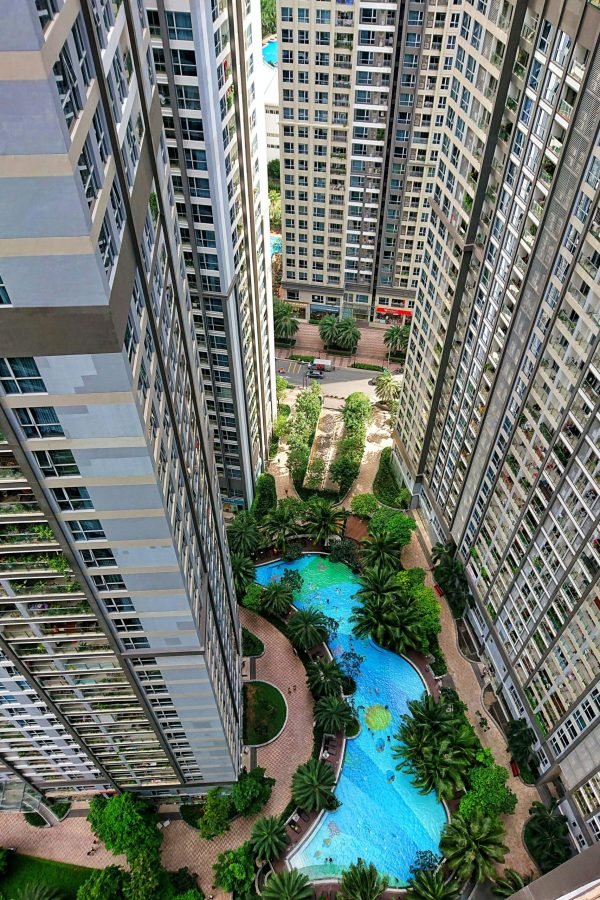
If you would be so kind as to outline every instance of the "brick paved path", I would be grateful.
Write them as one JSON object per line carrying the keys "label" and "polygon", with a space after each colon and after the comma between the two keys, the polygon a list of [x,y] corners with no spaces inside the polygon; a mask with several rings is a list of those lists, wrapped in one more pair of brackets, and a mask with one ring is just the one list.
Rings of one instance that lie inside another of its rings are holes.
{"label": "brick paved path", "polygon": [[[485,710],[481,689],[471,665],[458,649],[455,623],[446,600],[440,598],[442,629],[440,637],[440,645],[445,656],[449,672],[453,679],[460,697],[468,706],[467,714],[483,746],[491,749],[497,762],[510,770],[510,757],[506,750],[506,741],[503,733],[491,717],[488,718],[489,730],[483,731],[479,726],[475,710]],[[526,850],[522,840],[522,828],[529,817],[528,810],[533,801],[541,799],[535,787],[525,785],[520,779],[510,776],[508,786],[517,796],[517,806],[514,814],[505,818],[506,832],[505,843],[509,850],[504,865],[515,869],[523,874],[537,869]],[[426,529],[422,522],[418,511],[414,511],[418,527],[410,543],[403,551],[402,561],[405,568],[420,567],[429,570],[431,566],[430,550],[431,546]],[[426,570],[426,583],[432,587],[434,581],[430,572]]]}
{"label": "brick paved path", "polygon": [[[280,688],[288,704],[288,719],[280,736],[272,743],[256,751],[257,761],[276,781],[270,800],[258,816],[239,818],[234,821],[230,831],[210,842],[201,839],[197,832],[180,819],[173,819],[164,832],[162,860],[166,868],[174,870],[184,865],[198,873],[200,885],[207,895],[212,893],[216,900],[224,900],[229,894],[212,890],[212,866],[219,852],[238,846],[247,839],[254,821],[262,815],[279,815],[289,803],[291,778],[299,764],[307,761],[312,751],[313,700],[306,685],[304,667],[287,640],[277,629],[260,617],[241,608],[241,622],[262,640],[267,650],[263,657],[256,660],[256,678],[273,683]],[[87,857],[87,852],[92,846],[93,836],[85,817],[70,817],[52,828],[40,829],[28,825],[21,814],[0,813],[0,846],[14,847],[20,852],[49,859],[98,868],[123,860],[102,849]]]}

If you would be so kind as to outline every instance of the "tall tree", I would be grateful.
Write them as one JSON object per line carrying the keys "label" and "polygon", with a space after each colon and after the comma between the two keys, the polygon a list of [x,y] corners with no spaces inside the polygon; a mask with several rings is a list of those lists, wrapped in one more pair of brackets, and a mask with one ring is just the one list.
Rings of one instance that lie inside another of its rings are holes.
{"label": "tall tree", "polygon": [[352,864],[342,872],[340,888],[338,895],[339,900],[378,900],[389,885],[387,878],[379,874],[375,866],[371,863],[367,864],[362,860]]}
{"label": "tall tree", "polygon": [[497,864],[503,861],[508,849],[504,844],[504,828],[500,820],[496,818],[483,816],[478,813],[466,820],[459,814],[454,815],[449,823],[445,824],[440,844],[440,848],[449,869],[456,873],[457,877],[465,882],[472,880],[481,883],[487,879],[493,879]]}
{"label": "tall tree", "polygon": [[247,556],[241,553],[232,552],[231,557],[231,563],[234,579],[234,584],[238,598],[242,597],[250,584],[254,581],[255,573],[255,567],[253,561]]}
{"label": "tall tree", "polygon": [[410,331],[410,325],[393,325],[386,330],[384,337],[384,342],[388,349],[388,364],[391,353],[405,353],[408,347]]}
{"label": "tall tree", "polygon": [[316,542],[322,542],[327,546],[331,538],[342,534],[346,517],[346,513],[343,509],[324,499],[318,499],[308,504],[305,520],[305,529],[309,536]]}
{"label": "tall tree", "polygon": [[241,511],[235,517],[227,530],[227,534],[229,545],[231,552],[241,554],[245,556],[252,556],[258,548],[260,543],[260,533],[254,515],[249,511]]}
{"label": "tall tree", "polygon": [[276,509],[272,509],[263,520],[263,529],[268,539],[272,541],[279,551],[284,551],[289,542],[298,532],[298,527],[300,511],[300,504],[292,498],[287,498],[278,502]]}
{"label": "tall tree", "polygon": [[398,400],[401,392],[401,385],[397,378],[394,377],[391,372],[386,371],[377,376],[375,384],[375,392],[378,399],[383,403],[389,406],[391,402]]}
{"label": "tall tree", "polygon": [[351,351],[352,353],[356,352],[357,347],[361,337],[361,332],[354,318],[348,317],[339,321],[335,333],[335,344],[342,349]]}
{"label": "tall tree", "polygon": [[320,661],[310,663],[306,666],[307,678],[307,683],[314,697],[318,699],[322,697],[339,695],[341,693],[343,681],[343,674],[337,662],[326,660],[318,660]]}
{"label": "tall tree", "polygon": [[292,798],[298,806],[308,812],[313,811],[319,811],[330,806],[333,799],[333,789],[335,782],[335,774],[333,768],[323,760],[311,758],[308,762],[299,766],[292,778]]}
{"label": "tall tree", "polygon": [[314,709],[314,714],[315,722],[318,728],[322,728],[325,733],[334,735],[340,732],[345,732],[356,719],[351,708],[347,702],[340,696],[324,696],[316,702]]}
{"label": "tall tree", "polygon": [[457,883],[453,881],[446,881],[445,877],[442,871],[421,870],[409,879],[406,896],[406,900],[458,900],[460,893]]}
{"label": "tall tree", "polygon": [[273,315],[274,333],[276,338],[282,340],[290,340],[294,337],[298,330],[299,324],[291,305],[282,301],[273,301]]}
{"label": "tall tree", "polygon": [[285,870],[280,873],[272,874],[267,881],[262,891],[262,895],[263,900],[310,900],[313,896],[313,891],[307,876],[294,869],[289,870]]}
{"label": "tall tree", "polygon": [[338,321],[337,317],[333,315],[326,315],[321,320],[319,324],[319,332],[321,339],[326,347],[331,344],[335,344],[336,340]]}
{"label": "tall tree", "polygon": [[271,861],[279,856],[283,851],[288,841],[284,825],[280,816],[272,816],[270,817],[262,817],[255,823],[252,829],[250,840],[255,853],[258,858],[267,861]]}
{"label": "tall tree", "polygon": [[295,647],[306,652],[315,646],[327,640],[328,633],[327,620],[323,613],[313,607],[308,607],[296,612],[290,620],[287,626],[287,633],[290,640]]}

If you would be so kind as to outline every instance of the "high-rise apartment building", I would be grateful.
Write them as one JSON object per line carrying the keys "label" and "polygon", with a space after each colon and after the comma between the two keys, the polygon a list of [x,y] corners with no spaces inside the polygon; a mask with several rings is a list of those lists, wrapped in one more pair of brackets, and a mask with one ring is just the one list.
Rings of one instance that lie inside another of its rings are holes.
{"label": "high-rise apartment building", "polygon": [[262,69],[260,7],[255,0],[229,5],[223,0],[145,0],[178,216],[198,342],[201,375],[215,437],[216,464],[225,505],[242,506],[252,501],[254,480],[267,459],[275,399],[273,338],[270,314],[270,265],[264,107],[261,86]]}
{"label": "high-rise apartment building", "polygon": [[[210,414],[197,370],[203,359],[195,319],[202,284],[190,292],[186,270],[190,265],[178,226],[180,183],[172,177],[146,10],[141,0],[6,0],[0,11],[0,103],[4,124],[0,138],[0,783],[5,799],[18,797],[19,782],[32,795],[125,788],[156,796],[183,796],[235,778],[240,766],[240,632],[223,523]],[[227,207],[227,181],[213,202]],[[219,325],[207,321],[208,343]]]}
{"label": "high-rise apartment building", "polygon": [[[411,317],[420,270],[420,257],[414,251],[423,249],[428,204],[425,138],[431,128],[439,128],[445,110],[433,107],[433,72],[421,72],[417,64],[422,40],[434,50],[441,70],[441,48],[429,33],[446,13],[445,7],[424,17],[424,3],[376,2],[341,3],[330,0],[288,0],[279,7],[283,266],[282,289],[301,317],[318,317],[328,313],[354,316],[359,320],[383,322]],[[409,162],[408,139],[410,134],[414,145]]]}
{"label": "high-rise apartment building", "polygon": [[467,616],[496,694],[508,715],[527,718],[537,734],[542,780],[556,781],[576,846],[600,840],[600,212],[600,10],[597,3],[479,0],[441,3],[406,2],[403,43],[413,45],[416,83],[413,126],[405,132],[404,198],[399,220],[409,228],[416,164],[423,169],[410,278],[417,271],[414,315],[396,433],[396,459],[436,538],[452,538],[467,571],[476,603]]}

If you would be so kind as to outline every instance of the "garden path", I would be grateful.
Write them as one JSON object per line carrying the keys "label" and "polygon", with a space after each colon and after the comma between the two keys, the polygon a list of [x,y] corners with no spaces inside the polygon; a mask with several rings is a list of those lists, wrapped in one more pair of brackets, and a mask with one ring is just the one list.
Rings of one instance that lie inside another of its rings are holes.
{"label": "garden path", "polygon": [[[505,736],[492,717],[488,718],[489,729],[485,732],[480,728],[476,711],[485,708],[481,689],[470,662],[463,656],[458,647],[455,623],[446,600],[442,596],[440,600],[442,629],[440,636],[440,645],[446,659],[449,673],[461,698],[468,706],[467,714],[483,746],[491,749],[497,763],[503,765],[510,771],[510,757],[507,752]],[[515,814],[506,818],[506,831],[505,844],[509,849],[503,867],[510,867],[523,874],[536,869],[523,843],[522,830],[529,816],[528,811],[532,803],[540,798],[536,788],[525,784],[520,778],[510,776],[508,785],[518,798]],[[419,513],[416,509],[413,513],[417,524],[417,529],[410,544],[402,551],[402,563],[405,568],[420,567],[426,570],[426,583],[432,587],[434,582],[431,572],[431,543]]]}
{"label": "garden path", "polygon": [[[300,499],[288,470],[287,462],[288,454],[288,444],[283,439],[280,440],[277,454],[269,461],[268,468],[268,472],[275,477],[276,493],[278,500],[290,497],[296,499]],[[293,388],[287,391],[283,402],[289,405],[291,410],[290,415],[293,415],[297,391]]]}
{"label": "garden path", "polygon": [[[256,678],[276,685],[282,692],[288,705],[288,718],[280,736],[268,745],[256,750],[257,764],[276,780],[269,802],[257,816],[235,818],[229,832],[209,842],[200,838],[198,833],[179,818],[175,818],[176,807],[161,807],[161,819],[171,814],[170,824],[164,830],[162,860],[165,867],[171,870],[186,866],[198,874],[200,884],[207,896],[211,895],[217,900],[226,900],[230,895],[212,888],[213,866],[219,852],[239,846],[248,838],[253,824],[261,815],[279,815],[290,801],[291,778],[297,767],[311,756],[313,739],[313,700],[306,684],[304,667],[288,640],[273,626],[261,617],[240,608],[241,623],[263,641],[268,651],[256,661]],[[92,848],[93,835],[84,815],[70,816],[51,828],[36,828],[27,824],[20,813],[0,813],[0,846],[15,847],[19,852],[44,858],[97,868],[125,861],[120,857],[116,858],[103,847],[88,857],[86,852]]]}
{"label": "garden path", "polygon": [[358,477],[343,502],[343,506],[349,509],[353,497],[357,494],[372,493],[374,480],[377,473],[381,451],[386,447],[392,445],[392,438],[389,423],[389,413],[376,405],[373,413],[373,417],[368,426],[365,449]]}

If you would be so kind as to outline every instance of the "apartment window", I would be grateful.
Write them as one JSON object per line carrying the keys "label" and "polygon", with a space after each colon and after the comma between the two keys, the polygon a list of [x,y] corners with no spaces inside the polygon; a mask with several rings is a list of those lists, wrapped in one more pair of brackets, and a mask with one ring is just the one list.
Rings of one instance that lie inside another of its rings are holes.
{"label": "apartment window", "polygon": [[293,22],[293,11],[292,7],[281,7],[281,22]]}
{"label": "apartment window", "polygon": [[45,393],[46,388],[34,359],[30,358],[0,358],[0,382],[7,394],[22,394]]}
{"label": "apartment window", "polygon": [[30,408],[15,409],[15,413],[17,418],[26,438],[31,439],[64,436],[64,432],[53,407],[35,407]]}
{"label": "apartment window", "polygon": [[120,575],[93,575],[92,578],[96,588],[100,592],[109,592],[126,589],[125,583]]}
{"label": "apartment window", "polygon": [[538,48],[543,54],[547,54],[551,34],[552,32],[552,26],[550,22],[545,19],[542,24],[542,27],[538,44]]}
{"label": "apartment window", "polygon": [[197,72],[195,58],[195,54],[193,50],[189,50],[172,48],[172,61],[174,74],[184,76],[196,76]]}
{"label": "apartment window", "polygon": [[80,473],[71,450],[48,450],[46,451],[35,451],[34,456],[39,467],[44,477],[55,477],[78,476]]}
{"label": "apartment window", "polygon": [[108,613],[119,613],[136,611],[130,597],[121,597],[119,598],[105,598],[103,601],[106,609]]}
{"label": "apartment window", "polygon": [[189,85],[178,85],[176,87],[176,94],[179,107],[188,109],[197,110],[201,110],[199,89],[197,86]]}
{"label": "apartment window", "polygon": [[108,156],[108,146],[106,136],[106,129],[103,114],[100,109],[97,109],[93,117],[92,123],[93,125],[99,153],[101,159],[103,163],[106,163]]}
{"label": "apartment window", "polygon": [[88,568],[101,567],[112,567],[117,565],[112,550],[108,549],[95,549],[93,550],[80,550],[79,552],[84,563]]}
{"label": "apartment window", "polygon": [[60,510],[65,511],[74,511],[93,508],[93,503],[86,488],[67,487],[69,488],[53,488],[51,492]]}
{"label": "apartment window", "polygon": [[69,521],[67,524],[76,542],[82,542],[100,539],[105,539],[106,536],[99,520],[78,520],[76,521]]}
{"label": "apartment window", "polygon": [[82,152],[79,158],[78,165],[79,172],[82,180],[84,191],[88,204],[91,210],[100,188],[100,178],[96,168],[89,134],[82,148]]}
{"label": "apartment window", "polygon": [[58,11],[57,3],[56,0],[35,0],[36,7],[42,30],[46,28]]}
{"label": "apartment window", "polygon": [[203,141],[204,139],[203,124],[201,119],[180,118],[182,134],[183,138],[187,140],[198,141]]}
{"label": "apartment window", "polygon": [[87,87],[89,85],[92,77],[92,69],[88,54],[88,52],[84,30],[82,26],[82,18],[80,13],[72,30],[72,35],[84,83]]}
{"label": "apartment window", "polygon": [[110,227],[106,213],[100,231],[98,241],[98,247],[107,276],[110,277],[111,272],[114,264],[116,252],[115,246]]}
{"label": "apartment window", "polygon": [[0,305],[11,305],[11,301],[3,281],[0,276]]}
{"label": "apartment window", "polygon": [[58,59],[53,67],[53,71],[63,111],[68,128],[70,129],[76,117],[83,107],[76,77],[68,49],[65,45],[59,55]]}
{"label": "apartment window", "polygon": [[191,14],[184,12],[171,12],[167,11],[166,16],[169,38],[176,40],[189,41],[193,40],[193,36]]}
{"label": "apartment window", "polygon": [[[585,223],[588,219],[592,201],[582,191],[580,193],[575,211],[575,215],[581,222]],[[0,381],[1,379],[1,368],[0,370]]]}
{"label": "apartment window", "polygon": [[186,168],[197,170],[207,171],[206,151],[202,149],[198,149],[184,148]]}
{"label": "apartment window", "polygon": [[120,639],[125,650],[129,650],[146,649],[150,648],[149,640],[145,637],[124,637]]}

